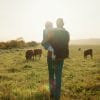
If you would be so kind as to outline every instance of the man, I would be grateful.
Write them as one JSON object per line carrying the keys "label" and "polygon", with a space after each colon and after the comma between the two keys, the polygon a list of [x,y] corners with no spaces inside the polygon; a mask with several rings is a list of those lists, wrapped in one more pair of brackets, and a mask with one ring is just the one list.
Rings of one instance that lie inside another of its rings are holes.
{"label": "man", "polygon": [[65,28],[63,28],[64,24],[63,20],[62,18],[58,18],[56,22],[57,28],[56,27],[53,31],[53,34],[50,40],[49,41],[52,46],[54,50],[54,54],[56,58],[55,57],[55,61],[51,61],[53,60],[49,58],[47,58],[48,63],[49,75],[49,82],[51,87],[50,88],[50,95],[52,99],[52,97],[56,100],[60,100],[61,88],[61,83],[62,71],[64,60],[64,59],[69,57],[69,42],[70,38],[68,30],[67,32]]}
{"label": "man", "polygon": [[55,59],[51,59],[53,58],[49,55],[49,50],[48,53],[47,60],[48,66],[49,76],[49,80],[50,94],[50,98],[53,98],[55,100],[60,100],[61,88],[61,84],[62,70],[65,57],[66,59],[69,55],[69,45],[68,47],[69,41],[69,37],[70,39],[68,31],[65,31],[67,30],[63,28],[64,24],[63,20],[62,18],[58,18],[56,22],[57,28],[53,28],[52,31],[52,35],[51,35],[49,39],[48,37],[48,43],[50,43],[54,50]]}

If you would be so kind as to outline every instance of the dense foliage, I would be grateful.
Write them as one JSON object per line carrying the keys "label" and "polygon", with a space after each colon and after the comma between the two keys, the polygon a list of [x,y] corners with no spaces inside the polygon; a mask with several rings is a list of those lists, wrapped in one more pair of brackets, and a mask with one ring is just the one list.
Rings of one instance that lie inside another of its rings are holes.
{"label": "dense foliage", "polygon": [[18,48],[28,47],[32,46],[36,46],[38,43],[34,41],[28,42],[23,41],[25,40],[10,40],[12,41],[4,42],[0,42],[0,49],[5,49]]}

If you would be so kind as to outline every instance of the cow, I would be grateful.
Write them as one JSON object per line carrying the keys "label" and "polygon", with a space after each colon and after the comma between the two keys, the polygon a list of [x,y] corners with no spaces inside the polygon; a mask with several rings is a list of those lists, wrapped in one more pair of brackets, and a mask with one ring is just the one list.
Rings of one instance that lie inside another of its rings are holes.
{"label": "cow", "polygon": [[88,49],[84,51],[84,60],[86,58],[87,60],[87,56],[90,55],[92,60],[93,56],[93,49]]}
{"label": "cow", "polygon": [[78,48],[78,51],[81,51],[81,48]]}
{"label": "cow", "polygon": [[34,54],[34,51],[32,50],[27,50],[26,53],[25,58],[26,56],[26,60],[31,60]]}
{"label": "cow", "polygon": [[34,49],[34,55],[33,55],[36,60],[37,55],[38,56],[40,60],[42,53],[42,49]]}
{"label": "cow", "polygon": [[26,56],[26,60],[31,60],[33,57],[33,61],[35,57],[35,60],[38,55],[39,58],[39,60],[42,54],[42,49],[35,49],[33,50],[27,50],[26,53],[25,58]]}

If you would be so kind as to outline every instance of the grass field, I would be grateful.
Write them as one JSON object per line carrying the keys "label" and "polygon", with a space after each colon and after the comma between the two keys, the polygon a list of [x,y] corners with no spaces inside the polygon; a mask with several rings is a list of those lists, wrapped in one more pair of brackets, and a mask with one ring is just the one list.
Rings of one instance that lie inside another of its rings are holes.
{"label": "grass field", "polygon": [[[36,59],[35,61],[26,61],[25,58],[25,51],[28,49],[34,49],[34,47],[32,48],[18,49],[4,50],[0,50],[0,100],[49,100],[48,78],[48,71],[46,59],[46,51],[43,49],[43,54],[41,59],[40,60]],[[96,46],[97,45],[89,45],[91,46],[85,45],[71,45],[70,48],[70,59],[65,59],[64,65],[63,68],[62,83],[61,100],[100,100],[100,45]],[[88,58],[87,60],[83,58],[83,50],[88,48],[93,48],[94,55],[93,59]],[[79,46],[80,47],[83,49],[80,51],[78,51]],[[36,47],[38,48],[42,48],[41,46]]]}

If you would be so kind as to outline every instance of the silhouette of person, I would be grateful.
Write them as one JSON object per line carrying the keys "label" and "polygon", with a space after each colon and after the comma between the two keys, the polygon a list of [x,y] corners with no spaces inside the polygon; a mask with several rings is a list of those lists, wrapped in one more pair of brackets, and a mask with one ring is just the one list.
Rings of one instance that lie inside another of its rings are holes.
{"label": "silhouette of person", "polygon": [[69,33],[63,26],[64,26],[64,23],[62,18],[58,18],[56,22],[57,28],[52,28],[46,33],[50,32],[51,35],[50,36],[46,36],[47,41],[48,39],[47,43],[51,45],[51,46],[54,50],[53,49],[54,53],[55,59],[52,59],[52,55],[50,55],[50,51],[48,50],[47,62],[48,64],[49,80],[50,97],[51,98],[53,98],[55,100],[60,100],[61,90],[61,86],[62,70],[64,62],[64,59],[68,57],[69,57],[69,42],[70,38]]}

